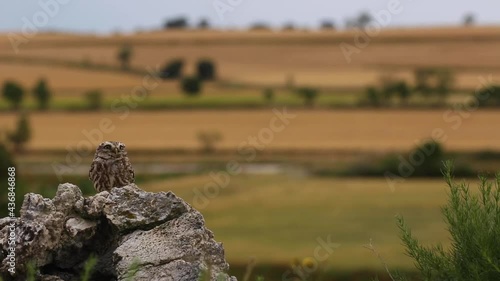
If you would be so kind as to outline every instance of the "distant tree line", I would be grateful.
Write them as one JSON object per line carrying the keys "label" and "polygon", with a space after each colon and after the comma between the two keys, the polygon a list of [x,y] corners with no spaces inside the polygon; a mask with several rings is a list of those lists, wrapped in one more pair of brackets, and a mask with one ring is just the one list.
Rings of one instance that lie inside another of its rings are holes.
{"label": "distant tree line", "polygon": [[204,18],[200,19],[198,23],[192,26],[190,25],[189,21],[186,17],[180,16],[181,17],[177,17],[165,20],[163,27],[165,29],[185,29],[189,28],[206,29],[210,28],[210,23],[208,19]]}
{"label": "distant tree line", "polygon": [[372,106],[392,105],[394,99],[398,99],[400,104],[404,106],[409,104],[410,98],[416,94],[427,100],[432,99],[436,100],[441,105],[446,104],[446,100],[453,89],[455,80],[453,74],[449,69],[441,68],[419,68],[414,71],[414,84],[412,85],[404,80],[398,80],[391,77],[383,77],[379,87],[371,86],[367,87],[365,91],[365,96],[362,103]]}
{"label": "distant tree line", "polygon": [[[191,24],[186,16],[182,16],[170,18],[165,20],[163,24],[163,29],[186,29],[190,28],[197,29],[210,29],[211,27],[210,22],[205,18],[200,19],[197,23]],[[359,28],[364,30],[367,26],[375,20],[373,16],[367,11],[361,11],[358,15],[345,19],[344,24],[344,28],[347,29]],[[324,19],[319,22],[318,28],[322,30],[334,30],[338,28],[338,26],[332,19]],[[465,26],[471,26],[475,25],[476,21],[475,15],[471,13],[467,13],[463,17],[461,24]],[[270,25],[264,22],[260,21],[250,24],[249,29],[252,30],[268,30],[272,29]],[[283,24],[281,29],[285,31],[298,30],[302,29],[292,22],[288,22]]]}
{"label": "distant tree line", "polygon": [[[379,87],[370,86],[365,89],[365,94],[361,101],[361,105],[367,105],[375,107],[391,105],[398,99],[400,105],[404,106],[409,105],[410,98],[417,95],[422,99],[428,101],[435,101],[434,105],[446,105],[446,101],[448,97],[454,89],[455,79],[453,72],[451,70],[443,68],[419,68],[414,71],[414,83],[411,84],[404,80],[399,80],[388,77],[383,77]],[[500,107],[500,85],[490,84],[492,85],[485,85],[481,88],[474,91],[471,96],[471,100],[462,105],[470,107]]]}

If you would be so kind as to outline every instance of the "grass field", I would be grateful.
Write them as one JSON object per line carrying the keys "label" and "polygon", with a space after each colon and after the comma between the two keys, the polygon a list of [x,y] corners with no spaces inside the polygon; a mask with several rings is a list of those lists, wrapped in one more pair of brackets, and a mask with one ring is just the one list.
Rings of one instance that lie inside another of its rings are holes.
{"label": "grass field", "polygon": [[270,263],[287,264],[294,258],[303,258],[313,256],[315,249],[318,245],[317,238],[327,239],[330,234],[331,241],[341,245],[334,251],[328,261],[330,266],[337,270],[382,269],[376,257],[363,247],[372,239],[375,245],[392,269],[399,268],[412,269],[412,261],[404,255],[404,250],[399,240],[394,216],[399,213],[404,216],[422,242],[426,243],[447,242],[448,238],[439,208],[446,202],[446,186],[443,180],[409,180],[396,186],[395,192],[391,192],[385,179],[332,179],[304,178],[291,174],[279,176],[232,176],[228,185],[218,190],[218,195],[209,200],[206,207],[204,202],[194,201],[194,188],[203,192],[204,186],[212,181],[209,176],[194,176],[150,183],[141,187],[150,191],[172,191],[199,209],[205,217],[207,226],[214,231],[216,239],[223,242],[229,262],[238,263],[247,262],[250,257],[255,257],[259,263]]}
{"label": "grass field", "polygon": [[[469,117],[456,114],[444,115],[446,111],[436,110],[337,110],[333,111],[321,110],[287,110],[296,116],[283,131],[275,133],[264,149],[327,149],[373,151],[407,150],[414,147],[417,142],[431,137],[435,129],[442,129],[444,147],[453,150],[500,150],[499,135],[498,130],[492,130],[492,124],[500,123],[500,113],[492,110],[482,110],[470,113]],[[97,135],[96,140],[113,139],[124,141],[130,149],[186,149],[201,148],[197,136],[200,131],[213,130],[219,131],[223,137],[219,147],[233,150],[253,136],[257,136],[261,130],[270,126],[270,122],[276,115],[270,110],[229,110],[219,111],[207,110],[183,111],[132,112],[122,119],[120,114],[106,113],[32,113],[30,118],[33,130],[33,137],[27,147],[35,149],[53,149],[58,150],[76,146],[89,139],[83,132],[100,130],[101,134]],[[14,127],[17,114],[3,113],[0,119],[0,128],[10,129]],[[109,120],[111,129],[99,130],[101,120]]]}
{"label": "grass field", "polygon": [[[287,106],[304,108],[304,100],[295,93],[289,90],[275,90],[273,100],[266,100],[259,89],[235,89],[227,88],[223,90],[218,90],[212,85],[206,85],[205,92],[199,97],[187,97],[181,94],[177,83],[163,83],[156,89],[148,93],[145,99],[135,98],[143,92],[136,93],[133,87],[105,87],[101,87],[103,95],[102,109],[110,111],[117,106],[128,102],[136,107],[132,109],[147,110],[190,109],[229,109],[270,108],[277,106]],[[89,85],[82,88],[59,88],[54,91],[54,97],[48,109],[56,111],[71,111],[75,110],[84,111],[89,111],[88,103],[83,94],[96,88]],[[363,98],[361,94],[336,92],[334,95],[324,91],[315,101],[315,106],[319,108],[342,107],[355,107]],[[23,101],[22,108],[29,110],[38,110],[38,105],[31,94]],[[0,110],[10,110],[12,105],[5,100],[0,100]],[[457,94],[449,102],[461,102],[469,96]],[[413,104],[420,107],[425,106],[426,101],[414,99]]]}

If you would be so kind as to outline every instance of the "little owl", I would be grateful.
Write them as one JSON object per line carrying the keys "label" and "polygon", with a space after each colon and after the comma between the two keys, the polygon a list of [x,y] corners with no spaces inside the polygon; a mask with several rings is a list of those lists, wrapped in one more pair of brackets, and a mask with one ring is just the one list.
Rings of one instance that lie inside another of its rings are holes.
{"label": "little owl", "polygon": [[109,191],[114,187],[122,187],[132,183],[134,183],[134,172],[127,156],[124,143],[112,141],[105,141],[98,146],[89,172],[89,178],[92,182],[97,192]]}

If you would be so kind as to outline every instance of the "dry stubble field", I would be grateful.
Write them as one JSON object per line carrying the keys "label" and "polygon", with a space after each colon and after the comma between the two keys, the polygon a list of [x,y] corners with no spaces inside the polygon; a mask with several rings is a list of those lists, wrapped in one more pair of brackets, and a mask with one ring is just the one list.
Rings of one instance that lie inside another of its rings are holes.
{"label": "dry stubble field", "polygon": [[[493,128],[500,123],[500,113],[490,110],[472,111],[467,119],[455,113],[446,114],[444,110],[414,111],[392,110],[287,110],[296,116],[282,132],[277,132],[266,148],[273,149],[338,149],[374,151],[407,150],[414,146],[417,141],[430,137],[435,129],[442,129],[444,146],[449,149],[473,151],[489,149],[500,150],[500,131]],[[219,131],[223,137],[219,147],[234,150],[250,136],[257,136],[263,128],[268,128],[270,122],[274,117],[274,113],[270,110],[232,110],[216,111],[212,110],[153,112],[133,112],[122,120],[119,114],[107,113],[31,113],[33,136],[27,148],[60,150],[69,147],[73,147],[88,138],[81,132],[97,130],[102,119],[110,119],[113,129],[102,134],[102,138],[121,140],[128,144],[130,149],[170,149],[177,148],[186,149],[199,148],[199,143],[196,136],[199,131],[214,130]],[[0,116],[0,128],[13,128],[17,115],[3,112]]]}
{"label": "dry stubble field", "polygon": [[[116,56],[117,51],[122,44],[129,43],[134,46],[134,56],[132,60],[132,66],[140,68],[162,65],[168,60],[179,57],[186,59],[188,72],[193,72],[193,65],[199,58],[206,57],[214,59],[219,65],[220,78],[230,82],[263,85],[284,85],[288,75],[292,75],[296,84],[328,87],[360,89],[366,85],[376,83],[380,76],[387,74],[410,79],[413,68],[428,66],[450,67],[457,73],[457,87],[467,89],[473,89],[479,84],[477,77],[490,75],[500,80],[500,55],[497,51],[500,46],[500,28],[491,28],[469,28],[389,30],[374,38],[368,46],[359,50],[359,54],[353,54],[350,63],[346,60],[340,48],[341,43],[354,44],[355,32],[238,32],[196,31],[180,32],[176,31],[145,33],[126,36],[108,36],[39,35],[26,44],[21,45],[19,54],[14,55],[6,36],[0,36],[0,56],[4,57],[31,58],[48,58],[66,61],[83,62],[117,65]],[[94,77],[82,80],[97,87],[107,87],[100,83],[102,73],[92,73]],[[45,73],[49,80],[60,80],[66,75],[60,75],[49,70],[40,73]],[[9,74],[24,79],[23,71],[13,67]],[[110,78],[109,87],[114,85],[116,78]],[[0,80],[7,78],[4,70],[0,75]],[[69,82],[73,74],[68,72]],[[59,87],[59,82],[54,82],[55,87]]]}

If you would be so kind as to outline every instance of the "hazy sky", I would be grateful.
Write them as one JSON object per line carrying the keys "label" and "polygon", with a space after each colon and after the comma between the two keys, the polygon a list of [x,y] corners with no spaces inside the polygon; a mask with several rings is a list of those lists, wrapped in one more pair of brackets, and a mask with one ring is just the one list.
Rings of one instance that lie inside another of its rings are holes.
{"label": "hazy sky", "polygon": [[[389,26],[442,25],[453,25],[461,22],[465,13],[474,13],[479,24],[500,24],[498,13],[500,9],[500,2],[496,0],[388,0],[357,0],[345,1],[323,0],[163,0],[33,0],[24,1],[8,0],[3,2],[0,11],[0,31],[16,31],[22,29],[24,18],[34,23],[37,14],[45,29],[70,31],[93,32],[133,31],[139,28],[158,28],[165,19],[181,15],[186,16],[193,22],[198,22],[200,18],[206,17],[212,25],[223,27],[244,27],[256,22],[265,22],[279,27],[288,22],[292,22],[299,26],[315,27],[323,19],[330,19],[342,26],[346,18],[354,16],[363,11],[374,13],[387,8],[389,1],[399,1],[404,10],[392,18]],[[58,3],[58,12],[48,16],[48,22],[44,22],[42,3]],[[225,12],[221,18],[214,7],[215,2],[221,7],[232,2],[234,7]]]}

